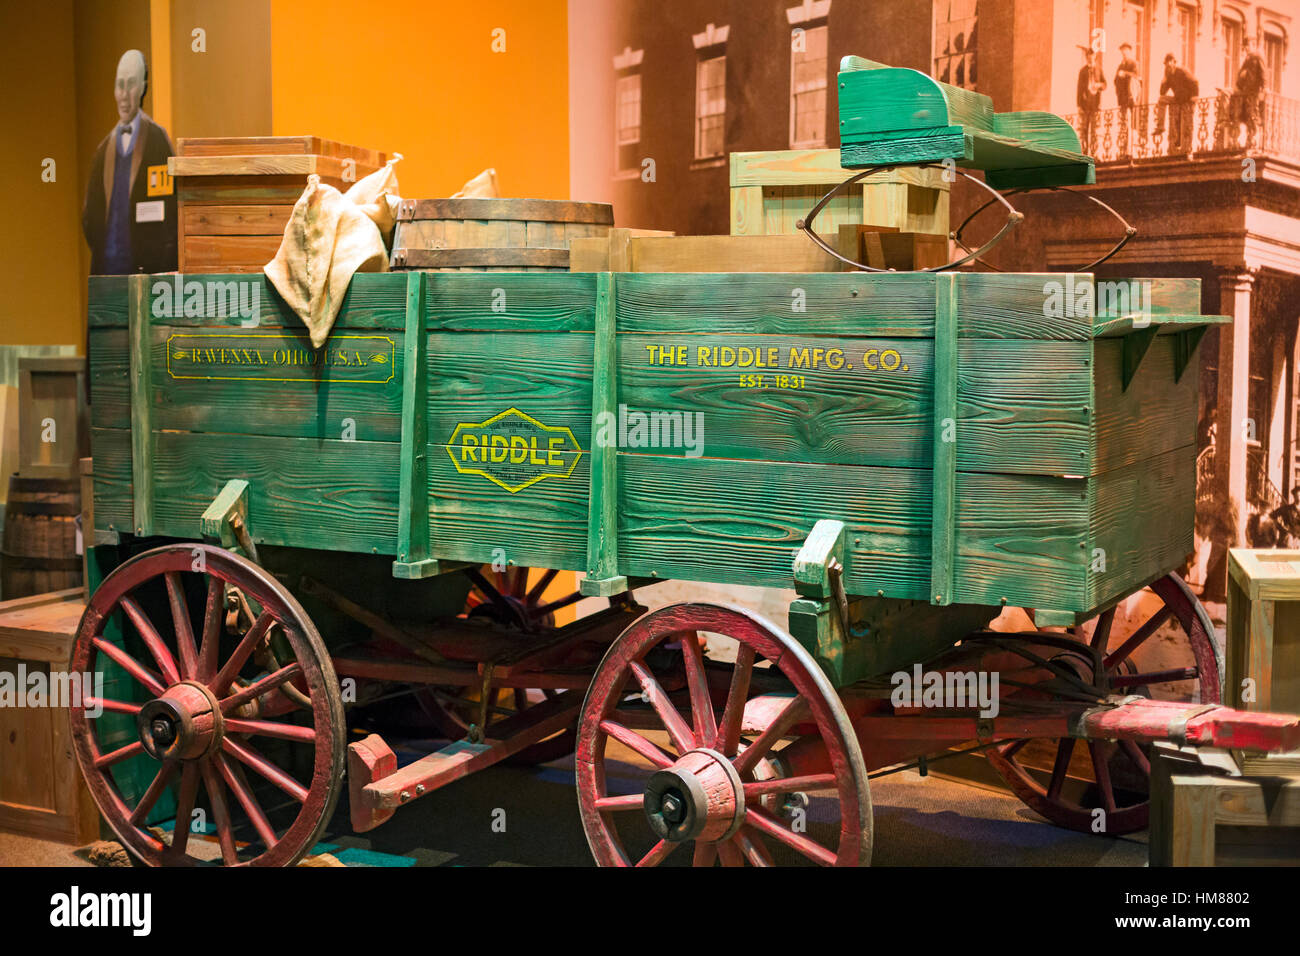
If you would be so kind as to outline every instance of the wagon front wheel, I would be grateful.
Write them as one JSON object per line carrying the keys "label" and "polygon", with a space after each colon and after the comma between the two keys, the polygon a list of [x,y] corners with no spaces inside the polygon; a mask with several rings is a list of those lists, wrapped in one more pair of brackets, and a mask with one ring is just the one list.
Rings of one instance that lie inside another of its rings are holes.
{"label": "wagon front wheel", "polygon": [[[662,608],[635,621],[611,646],[596,671],[583,706],[578,729],[576,775],[582,823],[596,862],[605,866],[650,866],[681,861],[701,865],[771,865],[779,859],[824,865],[866,865],[870,859],[872,828],[869,788],[859,744],[838,694],[808,653],[787,634],[750,612],[722,605],[690,604]],[[706,659],[696,634],[719,635],[717,659]],[[809,801],[809,793],[831,798]]]}
{"label": "wagon front wheel", "polygon": [[[203,862],[273,866],[293,865],[316,843],[335,806],[344,764],[344,718],[337,680],[320,636],[295,598],[268,571],[221,548],[197,544],[172,544],[140,554],[110,573],[91,598],[77,630],[71,664],[73,673],[92,673],[109,661],[125,672],[128,684],[112,696],[87,696],[70,707],[74,749],[89,789],[101,813],[130,852],[149,865],[188,865]],[[126,798],[113,773],[130,759],[147,760],[154,778],[142,796]],[[232,588],[256,610],[253,623],[241,633],[224,633],[225,602]],[[176,797],[175,823],[170,834],[148,825],[151,813],[168,790]],[[134,727],[129,740],[109,743],[100,721],[109,714],[128,715]],[[266,647],[273,640],[287,645],[286,663],[268,671]],[[300,710],[283,691],[292,686],[310,706]],[[121,621],[122,641],[104,632],[113,621]]]}

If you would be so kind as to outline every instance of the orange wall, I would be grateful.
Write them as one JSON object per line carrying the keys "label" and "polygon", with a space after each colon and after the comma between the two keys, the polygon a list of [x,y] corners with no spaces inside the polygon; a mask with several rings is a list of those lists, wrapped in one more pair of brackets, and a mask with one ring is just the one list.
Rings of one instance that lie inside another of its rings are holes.
{"label": "orange wall", "polygon": [[[487,166],[495,166],[502,196],[565,199],[569,196],[568,127],[567,13],[565,0],[394,0],[373,4],[344,0],[271,0],[272,125],[274,135],[315,135],[405,155],[397,169],[403,197],[446,197]],[[505,52],[492,52],[492,30],[505,29]]]}

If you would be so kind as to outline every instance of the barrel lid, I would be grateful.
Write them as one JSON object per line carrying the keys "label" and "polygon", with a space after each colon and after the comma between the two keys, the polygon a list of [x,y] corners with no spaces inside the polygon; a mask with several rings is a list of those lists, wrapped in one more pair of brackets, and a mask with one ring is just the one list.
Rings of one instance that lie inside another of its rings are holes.
{"label": "barrel lid", "polygon": [[429,199],[404,199],[398,207],[397,221],[452,219],[568,222],[613,226],[612,204],[524,198],[433,198]]}

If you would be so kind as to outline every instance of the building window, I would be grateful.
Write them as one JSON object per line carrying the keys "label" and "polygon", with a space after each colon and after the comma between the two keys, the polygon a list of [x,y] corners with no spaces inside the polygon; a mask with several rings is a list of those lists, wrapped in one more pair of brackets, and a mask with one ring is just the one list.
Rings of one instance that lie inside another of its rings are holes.
{"label": "building window", "polygon": [[940,82],[968,89],[976,89],[976,0],[934,0],[934,77]]}
{"label": "building window", "polygon": [[726,59],[725,54],[700,60],[697,64],[696,91],[695,159],[706,159],[722,156],[725,150],[725,117],[726,99],[725,95]]}
{"label": "building window", "polygon": [[1242,41],[1244,34],[1243,24],[1239,21],[1224,19],[1222,25],[1224,60],[1223,85],[1224,89],[1233,89],[1235,85],[1235,77],[1240,64]]}
{"label": "building window", "polygon": [[791,34],[791,127],[790,141],[793,148],[821,147],[826,145],[826,103],[828,82],[827,39],[827,25],[796,29]]}
{"label": "building window", "polygon": [[641,74],[632,74],[618,78],[616,88],[616,141],[619,146],[640,143],[641,109]]}
{"label": "building window", "polygon": [[1196,9],[1184,4],[1179,4],[1177,9],[1176,24],[1176,33],[1178,40],[1178,51],[1179,65],[1183,66],[1188,72],[1194,74],[1195,70],[1196,26]]}
{"label": "building window", "polygon": [[1147,56],[1147,6],[1145,0],[1125,0],[1121,12],[1120,20],[1121,24],[1119,41],[1129,43],[1133,48],[1133,60],[1138,66],[1139,81],[1130,87],[1135,102],[1142,103],[1147,101],[1146,79],[1149,75]]}
{"label": "building window", "polygon": [[1284,43],[1283,38],[1275,34],[1265,34],[1263,41],[1263,57],[1265,65],[1265,78],[1266,88],[1270,91],[1276,93],[1281,91],[1284,51]]}

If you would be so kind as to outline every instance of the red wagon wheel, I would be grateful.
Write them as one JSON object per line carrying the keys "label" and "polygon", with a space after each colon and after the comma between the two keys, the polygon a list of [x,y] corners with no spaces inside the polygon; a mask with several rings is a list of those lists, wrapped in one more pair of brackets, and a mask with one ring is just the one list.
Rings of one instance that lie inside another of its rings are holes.
{"label": "red wagon wheel", "polygon": [[[1066,738],[1049,740],[1019,739],[988,749],[988,760],[1016,795],[1032,809],[1055,824],[1078,831],[1122,835],[1147,828],[1149,812],[1148,788],[1150,764],[1146,749],[1131,741],[1084,740]],[[1179,699],[1208,704],[1220,703],[1219,666],[1213,638],[1214,628],[1203,606],[1179,576],[1172,573],[1150,585],[1162,605],[1128,637],[1111,649],[1110,630],[1115,611],[1114,607],[1095,618],[1089,641],[1102,651],[1106,685],[1112,693],[1154,696],[1151,689],[1160,688],[1164,699]],[[1187,639],[1189,660],[1182,666],[1141,673],[1133,662],[1133,653],[1149,641],[1168,621],[1180,626]],[[1075,771],[1082,769],[1087,784],[1080,796],[1066,792],[1073,760]],[[1054,754],[1051,770],[1035,773],[1027,756],[1036,752]],[[1104,828],[1095,826],[1097,808],[1105,809]],[[1076,751],[1087,750],[1088,764],[1081,768]],[[1183,694],[1170,693],[1175,684],[1183,685]]]}
{"label": "red wagon wheel", "polygon": [[[824,865],[866,865],[870,860],[872,825],[869,789],[859,744],[837,693],[806,650],[779,629],[747,611],[720,605],[686,604],[662,608],[637,620],[614,642],[597,669],[583,705],[578,731],[576,775],[582,821],[592,853],[601,866],[659,865],[684,843],[692,842],[694,865],[772,865],[770,846],[780,845],[807,860]],[[826,843],[785,824],[772,810],[774,796],[830,791],[838,802]],[[806,752],[819,752],[825,771],[772,778],[782,754],[774,746],[789,736]],[[630,692],[648,703],[671,743],[668,750],[631,727],[622,705]],[[650,764],[649,778],[624,785],[622,794],[611,792],[610,782],[627,774],[625,762],[614,768],[605,747],[612,738]],[[694,632],[718,634],[737,641],[736,661],[726,665],[704,660],[698,639],[677,640]],[[784,688],[758,702],[771,705],[761,728],[745,725],[745,710],[761,668],[764,685]],[[659,676],[681,667],[690,696],[683,712],[666,691]],[[651,848],[629,857],[620,831],[631,829]],[[630,826],[616,827],[616,817]]]}
{"label": "red wagon wheel", "polygon": [[[78,627],[70,665],[74,673],[92,673],[101,654],[121,667],[150,697],[145,703],[91,698],[75,702],[70,711],[75,753],[96,804],[126,848],[149,865],[184,865],[202,862],[193,853],[190,822],[202,783],[215,824],[222,862],[228,865],[292,866],[316,843],[334,808],[344,767],[345,727],[336,676],[318,632],[295,598],[263,568],[220,548],[198,544],[172,544],[138,555],[110,573],[92,597]],[[143,754],[159,763],[152,784],[133,807],[124,799],[110,771],[123,761]],[[88,707],[135,717],[138,739],[105,754]],[[244,635],[222,642],[222,623],[227,585],[238,589],[261,609]],[[252,740],[259,737],[285,743],[295,756],[310,757],[312,775],[306,784],[262,754]],[[283,634],[295,660],[271,673],[259,674],[250,660],[275,628]],[[106,623],[119,610],[130,621],[152,660],[145,663],[102,636]],[[171,842],[161,839],[145,822],[165,790],[176,784],[177,814]],[[201,584],[207,597],[197,632],[186,596],[186,583]],[[291,680],[309,697],[310,711],[299,711],[278,690]],[[265,811],[248,779],[267,781],[280,804]],[[166,625],[145,609],[151,605],[171,608]],[[266,719],[272,712],[291,713],[292,721]]]}
{"label": "red wagon wheel", "polygon": [[[554,612],[578,602],[583,596],[577,591],[552,599],[544,599],[543,594],[559,572],[547,569],[531,587],[528,582],[531,568],[515,567],[497,573],[486,567],[469,572],[473,588],[467,599],[465,614],[467,618],[486,618],[500,625],[537,633],[542,641],[555,630]],[[416,695],[417,701],[441,734],[451,739],[458,739],[466,734],[479,708],[476,688],[443,686]],[[506,761],[518,765],[536,765],[561,758],[573,752],[576,733],[571,727],[524,749]],[[494,693],[489,718],[505,716],[555,697],[558,692],[549,688],[499,688]]]}

